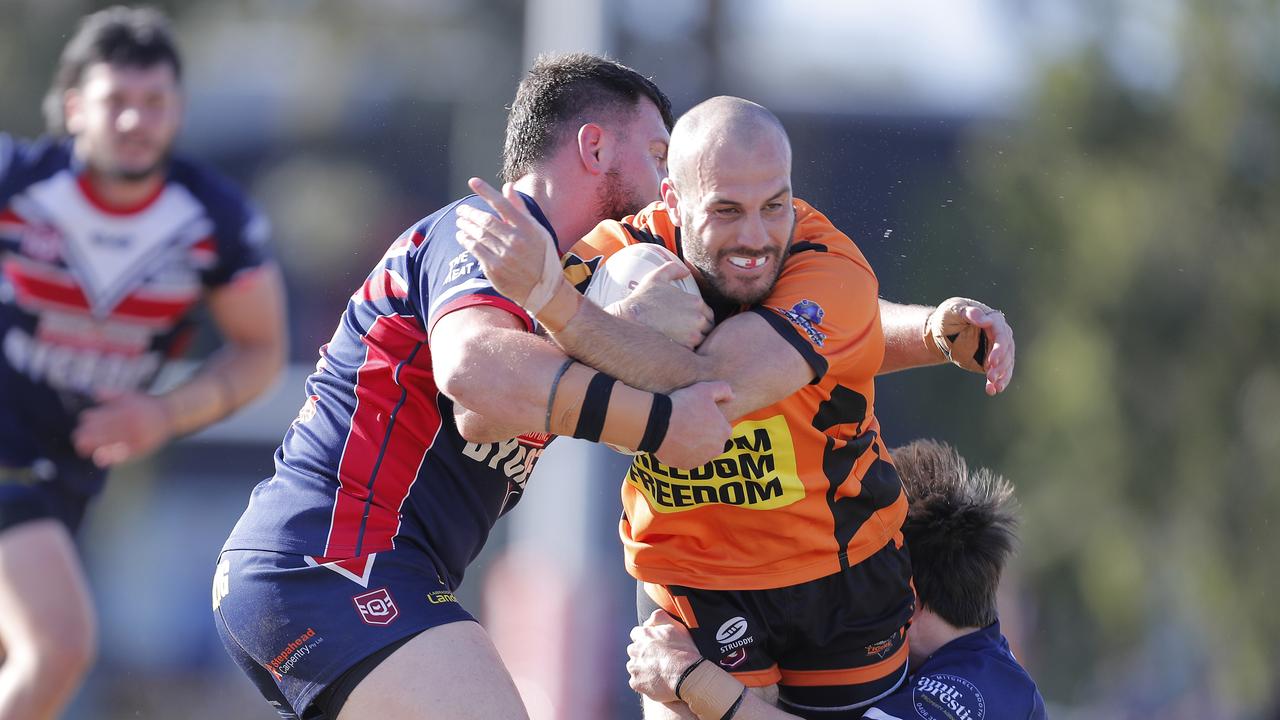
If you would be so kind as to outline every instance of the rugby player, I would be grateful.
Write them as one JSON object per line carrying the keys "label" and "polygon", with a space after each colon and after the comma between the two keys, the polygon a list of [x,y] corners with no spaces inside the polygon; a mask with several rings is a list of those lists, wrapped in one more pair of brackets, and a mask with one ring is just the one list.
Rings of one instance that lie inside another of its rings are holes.
{"label": "rugby player", "polygon": [[[900,686],[907,668],[906,626],[914,610],[908,562],[900,531],[907,504],[874,413],[874,376],[879,372],[944,360],[928,333],[934,312],[952,312],[981,323],[991,342],[985,361],[989,391],[1006,387],[1014,367],[1011,332],[1000,314],[971,301],[955,301],[940,309],[891,307],[882,313],[875,275],[857,247],[822,215],[790,194],[791,144],[775,116],[757,104],[726,96],[701,103],[680,119],[672,133],[669,177],[662,182],[663,200],[632,216],[600,225],[571,250],[565,270],[585,284],[594,268],[620,247],[637,242],[661,243],[686,261],[719,322],[695,353],[671,341],[643,348],[595,341],[577,315],[597,312],[565,281],[534,315],[559,328],[550,334],[570,354],[630,382],[638,363],[673,385],[716,378],[732,385],[734,398],[721,406],[736,425],[725,453],[694,471],[674,468],[649,454],[638,455],[623,486],[622,534],[628,570],[639,580],[640,618],[661,606],[689,626],[700,650],[749,685],[806,717],[825,717],[867,705]],[[471,185],[499,212],[497,216],[462,210],[459,239],[483,265],[490,280],[512,298],[524,298],[543,276],[533,258],[546,241],[519,204],[475,179]],[[646,717],[689,717],[687,708],[646,703]],[[881,314],[892,327],[888,346]]]}
{"label": "rugby player", "polygon": [[[109,466],[147,454],[171,439],[219,420],[262,392],[277,374],[285,356],[284,304],[280,275],[265,253],[266,222],[235,187],[203,166],[170,155],[182,116],[181,61],[164,17],[154,10],[114,7],[86,16],[63,52],[45,105],[51,136],[31,143],[0,134],[0,644],[0,720],[30,720],[57,716],[81,682],[96,650],[96,622],[73,538],[90,499],[101,490]],[[221,349],[181,386],[160,395],[147,391],[163,364],[184,346],[192,308],[203,299],[224,341]]]}
{"label": "rugby player", "polygon": [[[909,630],[912,673],[906,686],[866,708],[847,715],[875,720],[953,720],[957,718],[984,718],[988,720],[1042,720],[1047,717],[1044,702],[1032,679],[1010,651],[997,617],[996,596],[1001,573],[1015,542],[1016,513],[1012,485],[984,468],[970,473],[964,459],[949,445],[920,439],[891,451],[911,505],[903,530],[910,552],[919,604]],[[633,689],[659,702],[685,699],[702,720],[778,720],[797,717],[746,693],[743,685],[702,657],[685,627],[659,609],[632,633],[628,666]],[[735,714],[727,711],[738,703]]]}
{"label": "rugby player", "polygon": [[[564,435],[645,448],[675,467],[697,467],[721,452],[731,428],[716,404],[732,398],[725,383],[695,383],[660,394],[624,385],[566,356],[538,334],[545,324],[495,290],[455,236],[459,209],[486,205],[472,195],[449,204],[406,230],[354,292],[306,387],[304,406],[277,451],[275,474],[255,487],[248,507],[225,544],[214,575],[213,604],[217,625],[230,655],[284,718],[523,718],[526,710],[489,637],[453,594],[499,517],[516,506],[539,456],[554,435]],[[657,195],[672,120],[669,101],[652,82],[618,63],[583,53],[540,59],[521,82],[510,113],[504,155],[504,176],[514,182],[513,196],[544,231],[553,273],[559,276],[558,253],[605,218],[633,213]],[[687,312],[670,316],[696,344],[710,324],[698,298],[687,296]]]}

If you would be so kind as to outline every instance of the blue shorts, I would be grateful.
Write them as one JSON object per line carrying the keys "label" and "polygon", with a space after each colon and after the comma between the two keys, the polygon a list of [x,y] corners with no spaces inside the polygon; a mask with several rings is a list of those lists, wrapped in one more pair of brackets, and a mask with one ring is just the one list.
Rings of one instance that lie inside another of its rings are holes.
{"label": "blue shorts", "polygon": [[426,629],[458,621],[473,621],[422,550],[407,546],[348,560],[325,562],[310,556],[255,550],[227,550],[221,554],[214,577],[213,604],[216,625],[228,652],[283,718],[323,718],[332,716],[358,681],[401,644]]}

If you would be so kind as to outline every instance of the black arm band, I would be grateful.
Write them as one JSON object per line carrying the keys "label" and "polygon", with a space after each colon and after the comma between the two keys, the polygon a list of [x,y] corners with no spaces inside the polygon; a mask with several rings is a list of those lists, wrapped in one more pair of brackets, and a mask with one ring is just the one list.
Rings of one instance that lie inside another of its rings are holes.
{"label": "black arm band", "polygon": [[550,388],[547,404],[545,420],[545,430],[549,435],[551,432],[552,411],[559,384],[567,370],[575,361],[573,358],[567,358],[559,368],[556,373]]}
{"label": "black arm band", "polygon": [[598,442],[605,422],[612,391],[616,379],[598,371],[592,378],[583,400],[577,424],[573,436],[593,442]]}
{"label": "black arm band", "polygon": [[672,412],[672,402],[669,396],[664,394],[654,394],[652,403],[643,436],[636,450],[648,453],[655,453],[661,445],[667,433]]}
{"label": "black arm band", "polygon": [[748,691],[748,687],[744,687],[738,698],[730,708],[721,716],[720,720],[731,720],[736,714],[741,707]]}
{"label": "black arm band", "polygon": [[683,699],[680,694],[680,690],[683,684],[692,672],[707,659],[705,657],[700,658],[683,671],[676,684],[674,690],[676,697],[683,702]]}

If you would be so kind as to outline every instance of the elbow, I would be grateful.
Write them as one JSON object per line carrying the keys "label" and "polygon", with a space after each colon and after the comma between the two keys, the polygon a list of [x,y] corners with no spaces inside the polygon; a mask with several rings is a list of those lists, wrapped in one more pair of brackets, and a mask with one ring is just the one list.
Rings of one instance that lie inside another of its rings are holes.
{"label": "elbow", "polygon": [[492,375],[486,381],[486,374],[476,361],[468,359],[467,352],[462,352],[450,357],[436,357],[433,361],[437,388],[454,402],[456,406],[473,409],[481,413],[493,412],[490,406],[491,393],[485,390],[493,386]]}
{"label": "elbow", "polygon": [[479,444],[497,442],[508,439],[509,435],[504,433],[482,416],[459,406],[455,406],[455,423],[461,437],[468,442]]}

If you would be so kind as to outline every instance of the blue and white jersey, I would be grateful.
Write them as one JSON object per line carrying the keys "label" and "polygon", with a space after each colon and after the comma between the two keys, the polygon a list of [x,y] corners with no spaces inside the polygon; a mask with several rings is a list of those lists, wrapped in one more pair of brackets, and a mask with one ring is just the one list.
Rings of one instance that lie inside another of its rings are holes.
{"label": "blue and white jersey", "polygon": [[166,360],[181,351],[190,325],[189,313],[206,290],[227,284],[240,273],[264,263],[267,223],[232,184],[209,171],[180,159],[171,161],[165,183],[134,207],[110,207],[96,195],[69,141],[22,141],[0,133],[0,399],[0,427],[6,437],[0,448],[0,461],[21,462],[8,448],[39,447],[44,455],[59,455],[75,425],[78,413],[102,395],[148,388]]}
{"label": "blue and white jersey", "polygon": [[[261,550],[301,554],[319,562],[357,561],[343,565],[358,575],[366,570],[364,559],[408,541],[424,549],[450,587],[456,587],[499,517],[517,503],[535,463],[551,437],[540,432],[498,443],[469,443],[461,437],[454,422],[452,401],[437,388],[430,351],[436,321],[450,312],[479,305],[500,308],[518,317],[531,332],[536,322],[515,303],[499,294],[484,276],[478,262],[456,242],[456,208],[463,203],[491,213],[485,201],[470,195],[418,222],[393,243],[360,288],[351,297],[331,340],[321,348],[316,370],[306,382],[306,399],[275,457],[275,475],[256,486],[247,509],[224,546],[224,550]],[[526,197],[526,204],[543,225],[552,230],[537,206]]]}
{"label": "blue and white jersey", "polygon": [[951,641],[935,652],[911,674],[908,686],[877,702],[862,717],[872,720],[1044,720],[1047,716],[1044,702],[1033,680],[1014,657],[997,623]]}

